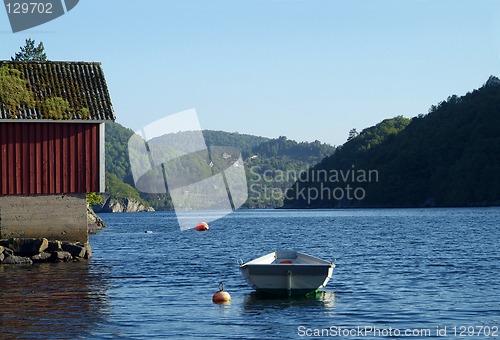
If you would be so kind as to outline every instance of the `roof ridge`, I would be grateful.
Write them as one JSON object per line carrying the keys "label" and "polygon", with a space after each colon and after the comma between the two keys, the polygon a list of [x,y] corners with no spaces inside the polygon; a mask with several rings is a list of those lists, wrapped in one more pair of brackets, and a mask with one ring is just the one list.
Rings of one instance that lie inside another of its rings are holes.
{"label": "roof ridge", "polygon": [[81,64],[90,65],[88,64],[102,65],[102,63],[97,61],[59,61],[49,60],[45,61],[25,60],[0,60],[0,64],[8,63],[11,64],[19,63],[28,64],[32,63],[35,64]]}

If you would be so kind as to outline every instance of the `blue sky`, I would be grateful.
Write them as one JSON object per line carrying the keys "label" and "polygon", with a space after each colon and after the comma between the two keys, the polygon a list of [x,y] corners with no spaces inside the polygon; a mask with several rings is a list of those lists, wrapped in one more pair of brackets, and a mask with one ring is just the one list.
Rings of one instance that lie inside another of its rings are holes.
{"label": "blue sky", "polygon": [[397,115],[410,117],[427,112],[429,107],[453,94],[461,95],[482,85],[491,74],[500,76],[500,1],[492,0],[187,0],[178,1],[158,0],[82,0],[75,8],[64,16],[30,30],[12,34],[5,11],[0,10],[0,59],[10,59],[28,37],[44,43],[49,60],[101,61],[102,63],[119,123],[135,130],[162,117],[191,108],[197,109],[202,128],[275,137],[282,135],[300,141],[318,140],[338,145],[345,141],[351,128],[360,130]]}

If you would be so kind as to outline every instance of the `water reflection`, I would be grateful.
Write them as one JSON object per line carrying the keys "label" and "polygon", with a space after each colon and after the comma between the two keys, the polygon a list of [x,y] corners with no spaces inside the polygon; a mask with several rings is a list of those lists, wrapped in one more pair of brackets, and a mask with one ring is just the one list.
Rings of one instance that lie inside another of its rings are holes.
{"label": "water reflection", "polygon": [[87,262],[77,263],[39,264],[27,266],[0,266],[0,323],[3,337],[42,338],[71,338],[88,336],[103,325],[108,315],[109,309],[107,294],[108,272],[100,266],[99,269]]}
{"label": "water reflection", "polygon": [[243,305],[244,310],[254,312],[259,315],[259,311],[280,310],[292,307],[299,308],[314,308],[319,307],[332,310],[335,308],[335,301],[336,297],[334,292],[330,291],[319,291],[314,294],[309,294],[303,297],[277,297],[268,295],[264,295],[257,292],[253,292],[245,294]]}

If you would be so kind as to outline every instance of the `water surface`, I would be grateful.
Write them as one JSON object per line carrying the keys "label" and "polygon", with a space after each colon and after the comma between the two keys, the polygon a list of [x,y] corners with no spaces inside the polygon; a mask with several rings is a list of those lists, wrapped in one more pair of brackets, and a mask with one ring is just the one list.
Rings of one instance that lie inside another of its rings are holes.
{"label": "water surface", "polygon": [[[500,327],[499,240],[500,208],[475,208],[471,209],[317,210],[310,211],[278,210],[240,211],[213,223],[209,232],[180,231],[172,212],[121,214],[101,214],[109,227],[90,238],[95,257],[89,262],[11,267],[0,266],[0,305],[1,327],[4,336],[26,338],[164,338],[197,339],[201,337],[235,339],[297,338],[323,330],[323,335],[336,335],[335,331],[371,327],[380,330],[430,330],[435,337],[437,327],[453,337],[453,327],[474,326],[475,336],[482,327],[481,339],[487,327]],[[314,297],[270,299],[255,295],[242,278],[237,263],[239,259],[247,261],[284,246],[336,262],[337,267],[329,284]],[[211,298],[221,280],[233,298],[229,305],[214,305]],[[367,333],[365,338],[377,338],[379,334]]]}

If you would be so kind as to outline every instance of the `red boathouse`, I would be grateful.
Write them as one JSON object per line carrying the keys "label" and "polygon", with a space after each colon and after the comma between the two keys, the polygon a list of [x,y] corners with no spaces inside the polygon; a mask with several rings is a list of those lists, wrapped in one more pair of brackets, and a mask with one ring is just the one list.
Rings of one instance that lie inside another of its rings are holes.
{"label": "red boathouse", "polygon": [[115,119],[109,93],[100,63],[72,62],[38,62],[0,61],[0,239],[15,237],[42,237],[61,240],[88,242],[85,193],[90,192],[103,192],[105,188],[104,177],[104,123]]}

